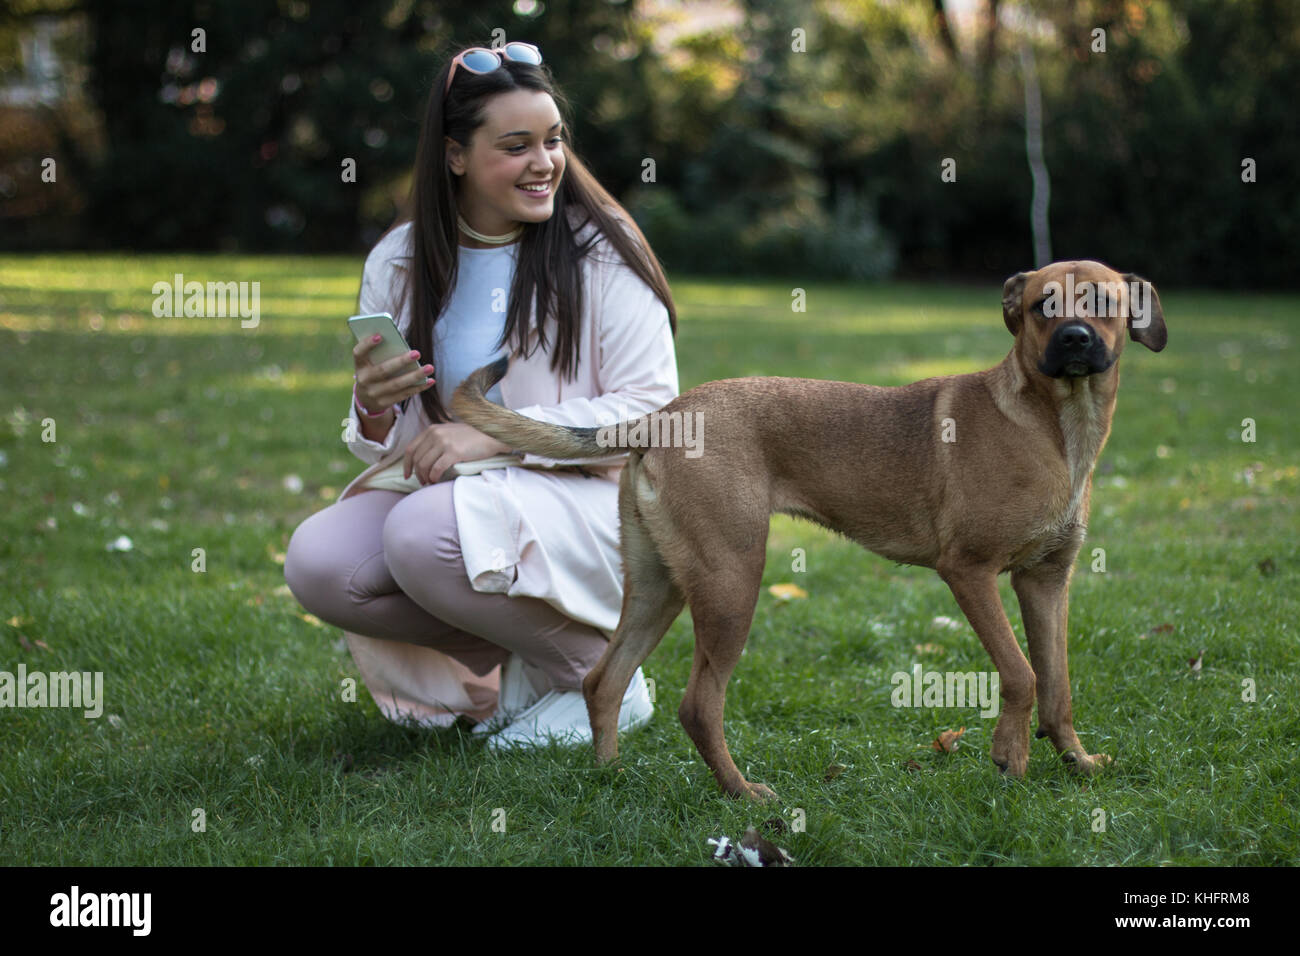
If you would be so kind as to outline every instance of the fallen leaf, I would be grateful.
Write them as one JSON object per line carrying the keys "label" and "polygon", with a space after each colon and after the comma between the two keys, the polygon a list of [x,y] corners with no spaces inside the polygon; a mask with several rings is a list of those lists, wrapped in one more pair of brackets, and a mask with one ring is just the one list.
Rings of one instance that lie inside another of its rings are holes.
{"label": "fallen leaf", "polygon": [[919,772],[923,769],[919,763],[912,759],[909,759],[904,765],[904,769],[905,769],[911,772]]}
{"label": "fallen leaf", "polygon": [[915,649],[918,653],[925,654],[942,655],[946,653],[946,649],[940,645],[932,643],[915,644]]}
{"label": "fallen leaf", "polygon": [[1258,563],[1258,568],[1262,576],[1272,576],[1276,571],[1276,567],[1272,557],[1267,557]]}
{"label": "fallen leaf", "polygon": [[794,599],[802,599],[808,597],[808,593],[797,585],[788,583],[771,585],[768,592],[781,601],[788,601]]}
{"label": "fallen leaf", "polygon": [[309,623],[322,628],[327,627],[327,625],[314,615],[307,613],[297,615],[303,620]]}
{"label": "fallen leaf", "polygon": [[843,773],[847,769],[846,765],[836,763],[832,763],[826,768],[823,779],[828,782],[834,779]]}
{"label": "fallen leaf", "polygon": [[956,731],[947,730],[940,733],[939,738],[932,743],[932,748],[937,751],[944,752],[952,752],[956,747],[958,739],[964,734],[965,726]]}
{"label": "fallen leaf", "polygon": [[1194,658],[1188,659],[1188,664],[1193,672],[1200,672],[1202,669],[1203,656],[1206,650],[1202,648]]}
{"label": "fallen leaf", "polygon": [[1166,623],[1150,628],[1150,633],[1167,633],[1172,631],[1175,627],[1170,623]]}

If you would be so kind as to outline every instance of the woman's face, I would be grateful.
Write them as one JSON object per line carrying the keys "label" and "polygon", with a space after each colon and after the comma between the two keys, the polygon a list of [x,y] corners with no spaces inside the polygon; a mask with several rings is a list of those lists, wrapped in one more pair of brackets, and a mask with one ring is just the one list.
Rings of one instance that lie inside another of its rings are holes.
{"label": "woman's face", "polygon": [[[554,210],[554,196],[566,165],[559,112],[549,93],[531,90],[514,90],[488,99],[485,123],[473,133],[468,150],[446,137],[449,169],[460,178],[458,204],[462,216],[473,229],[491,236],[509,233],[520,222],[540,222],[550,218]],[[545,184],[542,191],[526,191],[523,185]],[[462,244],[481,245],[462,233]]]}

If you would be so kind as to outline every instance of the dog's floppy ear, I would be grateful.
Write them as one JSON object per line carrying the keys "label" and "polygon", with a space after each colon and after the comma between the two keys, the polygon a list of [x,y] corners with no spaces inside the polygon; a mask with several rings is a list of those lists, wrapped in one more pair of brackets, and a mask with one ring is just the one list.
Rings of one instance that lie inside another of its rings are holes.
{"label": "dog's floppy ear", "polygon": [[1167,332],[1161,304],[1154,285],[1133,273],[1127,273],[1122,276],[1129,289],[1129,309],[1128,328],[1130,338],[1157,352],[1161,351],[1167,343]]}
{"label": "dog's floppy ear", "polygon": [[1018,335],[1023,321],[1022,304],[1024,286],[1027,279],[1032,273],[1026,272],[1019,272],[1006,280],[1004,284],[1002,301],[1005,324],[1013,335]]}

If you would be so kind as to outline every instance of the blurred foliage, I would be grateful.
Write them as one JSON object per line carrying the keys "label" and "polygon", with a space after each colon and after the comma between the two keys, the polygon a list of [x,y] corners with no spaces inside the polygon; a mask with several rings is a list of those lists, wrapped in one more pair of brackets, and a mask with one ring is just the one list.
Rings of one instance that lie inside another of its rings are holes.
{"label": "blurred foliage", "polygon": [[[280,0],[276,2],[105,0],[83,10],[90,42],[90,97],[101,113],[108,150],[98,162],[85,163],[91,205],[79,243],[112,247],[313,251],[360,248],[390,224],[409,184],[409,173],[431,80],[444,57],[464,45],[489,45],[493,28],[503,26],[511,38],[537,43],[564,79],[564,90],[580,108],[574,123],[579,137],[590,127],[589,109],[607,88],[622,92],[622,112],[607,109],[600,124],[602,137],[637,124],[646,104],[636,97],[635,64],[615,56],[591,57],[586,45],[569,37],[624,36],[629,10],[616,4],[552,3],[546,17],[520,18],[502,1],[452,4],[399,0]],[[0,37],[60,5],[31,1],[0,23]],[[343,182],[342,162],[356,161],[356,182]],[[635,146],[637,136],[611,135],[611,142]],[[202,29],[202,51],[195,50],[195,29]],[[570,70],[584,56],[593,68]]]}
{"label": "blurred foliage", "polygon": [[[64,230],[67,244],[116,247],[309,251],[365,248],[391,221],[405,193],[429,81],[444,56],[461,45],[490,43],[493,28],[538,45],[574,107],[575,148],[638,218],[668,269],[872,277],[893,272],[1001,277],[1031,265],[1021,52],[1032,49],[1042,92],[1053,258],[1098,258],[1165,283],[1297,286],[1289,258],[1300,233],[1300,132],[1292,99],[1300,84],[1300,5],[1280,0],[985,0],[972,5],[931,0],[746,0],[700,7],[647,0],[446,3],[429,0],[279,0],[275,2],[112,0],[80,7],[56,0],[16,0],[0,13],[0,59],[38,15],[85,19],[90,105],[102,116],[103,148],[66,157],[89,199]],[[24,196],[0,196],[6,245],[31,241],[16,210]],[[344,157],[357,159],[358,183],[339,181]],[[206,53],[190,52],[191,29],[206,29]],[[75,154],[80,138],[63,133],[56,148]],[[1257,182],[1241,180],[1246,157],[1255,160]],[[956,181],[940,178],[944,159],[955,161]],[[32,177],[15,171],[19,194]]]}

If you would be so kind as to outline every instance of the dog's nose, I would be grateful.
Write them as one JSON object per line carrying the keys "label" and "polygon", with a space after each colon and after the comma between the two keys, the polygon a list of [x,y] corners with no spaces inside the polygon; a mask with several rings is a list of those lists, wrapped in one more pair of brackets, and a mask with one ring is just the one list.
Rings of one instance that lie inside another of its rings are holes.
{"label": "dog's nose", "polygon": [[1095,341],[1095,336],[1091,328],[1083,323],[1072,323],[1059,329],[1056,335],[1057,340],[1061,347],[1068,349],[1083,351],[1091,347]]}

